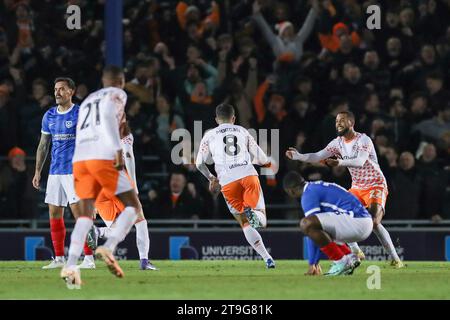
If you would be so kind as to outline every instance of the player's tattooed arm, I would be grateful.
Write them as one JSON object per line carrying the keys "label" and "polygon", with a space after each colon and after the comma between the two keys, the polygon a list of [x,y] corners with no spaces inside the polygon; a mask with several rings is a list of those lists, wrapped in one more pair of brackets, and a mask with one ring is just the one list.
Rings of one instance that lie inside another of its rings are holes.
{"label": "player's tattooed arm", "polygon": [[49,134],[41,134],[40,142],[39,143],[36,154],[36,159],[35,174],[33,178],[33,186],[37,189],[39,189],[41,172],[43,168],[46,159],[50,148],[51,140],[51,135]]}

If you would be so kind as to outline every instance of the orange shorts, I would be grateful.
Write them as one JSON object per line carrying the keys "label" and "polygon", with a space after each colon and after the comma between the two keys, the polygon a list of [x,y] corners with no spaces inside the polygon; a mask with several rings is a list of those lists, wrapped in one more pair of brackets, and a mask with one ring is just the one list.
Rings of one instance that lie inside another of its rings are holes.
{"label": "orange shorts", "polygon": [[115,196],[108,198],[105,194],[103,189],[97,197],[95,204],[95,208],[97,209],[98,213],[102,219],[106,224],[114,222],[115,220],[125,208],[124,204]]}
{"label": "orange shorts", "polygon": [[111,198],[118,194],[129,191],[133,189],[133,185],[130,179],[124,170],[118,171],[113,166],[114,160],[86,160],[73,163],[73,171],[75,190],[80,199],[96,199],[102,190],[104,191],[106,197]]}
{"label": "orange shorts", "polygon": [[371,187],[373,188],[365,189],[366,190],[358,189],[354,189],[352,188],[348,190],[351,193],[358,198],[358,200],[362,203],[365,208],[369,207],[372,203],[376,203],[382,206],[383,210],[385,209],[386,200],[388,195],[388,192],[386,188],[382,187]]}
{"label": "orange shorts", "polygon": [[265,206],[264,199],[258,176],[248,176],[232,182],[222,187],[222,193],[231,213],[234,214],[239,214],[243,212],[245,207],[249,207],[253,209],[260,209],[265,210]]}

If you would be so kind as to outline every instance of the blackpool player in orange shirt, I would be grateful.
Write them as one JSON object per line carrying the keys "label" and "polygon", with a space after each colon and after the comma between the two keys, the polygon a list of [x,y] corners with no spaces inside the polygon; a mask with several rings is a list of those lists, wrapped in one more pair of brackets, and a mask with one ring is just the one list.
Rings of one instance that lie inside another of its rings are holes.
{"label": "blackpool player in orange shirt", "polygon": [[95,254],[97,258],[103,260],[114,275],[118,277],[124,277],[123,272],[114,257],[113,253],[118,243],[124,239],[136,221],[139,208],[139,200],[129,177],[124,170],[124,162],[119,129],[120,124],[124,118],[124,112],[127,96],[123,89],[125,82],[124,73],[120,67],[110,66],[104,69],[102,78],[103,88],[89,95],[80,106],[74,154],[72,161],[75,187],[75,191],[80,199],[81,215],[77,220],[72,234],[67,263],[62,270],[60,275],[65,281],[69,289],[80,288],[81,284],[80,270],[76,268],[76,263],[80,255],[86,237],[93,224],[92,217],[95,201],[102,190],[110,197],[117,196],[123,204],[125,208],[116,221],[116,226],[103,246],[97,248]]}
{"label": "blackpool player in orange shirt", "polygon": [[[385,205],[388,192],[386,180],[379,166],[375,149],[372,141],[367,135],[354,131],[355,118],[352,112],[348,111],[344,111],[339,113],[336,118],[336,127],[337,137],[328,144],[326,148],[316,153],[300,154],[296,149],[292,148],[286,151],[286,156],[292,160],[297,160],[305,162],[319,162],[324,160],[328,166],[344,166],[348,168],[352,178],[352,188],[348,191],[355,195],[368,210],[373,218],[374,227],[373,231],[376,235],[385,249],[390,255],[392,259],[391,265],[399,269],[404,266],[398,255],[388,232],[381,223],[381,221],[385,213]],[[364,259],[364,254],[356,243],[348,243],[352,249],[360,258]],[[330,159],[335,156],[338,159]]]}
{"label": "blackpool player in orange shirt", "polygon": [[[257,172],[254,167],[253,163],[263,166],[270,166],[271,162],[264,152],[257,144],[255,140],[245,128],[234,124],[236,118],[234,108],[227,104],[222,104],[216,107],[216,121],[218,126],[205,133],[202,139],[196,161],[197,168],[210,182],[210,190],[214,191],[220,188],[230,211],[241,226],[246,239],[253,248],[265,261],[267,268],[275,268],[275,263],[272,257],[267,251],[260,234],[256,229],[260,227],[266,227],[267,222],[264,199]],[[210,156],[214,162],[217,177],[210,172],[206,164]]]}

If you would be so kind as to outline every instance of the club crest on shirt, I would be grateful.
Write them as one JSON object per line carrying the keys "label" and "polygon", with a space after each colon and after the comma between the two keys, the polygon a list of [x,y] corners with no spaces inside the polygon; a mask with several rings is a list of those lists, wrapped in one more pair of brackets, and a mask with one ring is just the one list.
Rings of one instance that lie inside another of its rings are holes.
{"label": "club crest on shirt", "polygon": [[73,125],[73,121],[65,121],[66,128],[71,128]]}

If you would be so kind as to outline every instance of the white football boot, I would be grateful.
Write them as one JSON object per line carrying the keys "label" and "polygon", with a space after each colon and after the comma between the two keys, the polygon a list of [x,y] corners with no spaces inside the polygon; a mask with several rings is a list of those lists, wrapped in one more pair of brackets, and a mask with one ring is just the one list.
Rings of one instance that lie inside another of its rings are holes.
{"label": "white football boot", "polygon": [[95,269],[96,267],[95,263],[94,258],[93,256],[85,256],[81,264],[77,266],[80,269]]}
{"label": "white football boot", "polygon": [[49,264],[42,267],[42,269],[52,269],[61,268],[65,266],[66,261],[64,256],[62,256],[60,257],[52,258],[52,262]]}

